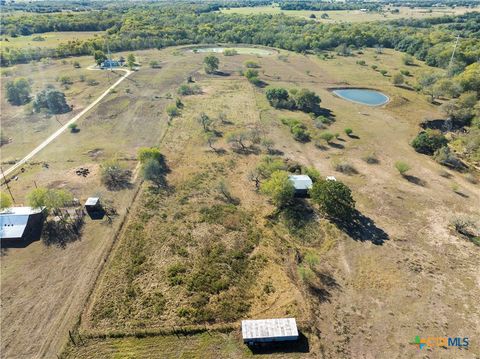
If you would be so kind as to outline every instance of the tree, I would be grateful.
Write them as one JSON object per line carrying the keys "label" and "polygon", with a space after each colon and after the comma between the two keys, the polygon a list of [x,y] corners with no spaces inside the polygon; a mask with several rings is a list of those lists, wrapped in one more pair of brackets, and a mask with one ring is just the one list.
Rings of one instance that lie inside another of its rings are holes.
{"label": "tree", "polygon": [[319,96],[314,93],[314,92],[307,89],[300,89],[294,96],[296,107],[300,110],[307,113],[313,112],[317,112],[321,101]]}
{"label": "tree", "polygon": [[393,75],[392,81],[394,85],[400,85],[404,83],[404,78],[402,74],[401,73],[397,73]]}
{"label": "tree", "polygon": [[417,152],[429,155],[433,155],[436,150],[446,145],[448,142],[444,135],[438,130],[432,130],[428,129],[427,131],[424,131],[418,134],[416,138],[413,140],[411,144]]}
{"label": "tree", "polygon": [[458,82],[451,80],[453,79],[447,78],[440,78],[434,85],[434,92],[438,94],[439,96],[458,97],[460,94],[462,89]]}
{"label": "tree", "polygon": [[347,220],[353,215],[355,207],[355,202],[352,196],[351,191],[346,185],[339,181],[320,180],[314,183],[311,190],[309,192],[313,202],[317,204],[322,212],[326,215],[330,217],[342,220]]}
{"label": "tree", "polygon": [[202,113],[198,116],[197,121],[202,127],[205,133],[209,131],[209,127],[213,122],[210,118],[209,116],[202,112]]}
{"label": "tree", "polygon": [[11,207],[12,203],[12,200],[10,196],[5,193],[0,191],[0,209]]}
{"label": "tree", "polygon": [[27,196],[27,202],[31,207],[36,208],[46,207],[47,211],[58,210],[59,208],[67,206],[73,199],[73,195],[69,192],[65,190],[61,189],[56,189],[36,188],[31,191]]}
{"label": "tree", "polygon": [[60,114],[65,113],[71,111],[71,107],[66,103],[65,94],[51,87],[47,87],[47,88],[38,93],[33,103],[34,110],[38,112],[43,108],[47,109],[48,112],[54,114]]}
{"label": "tree", "polygon": [[480,63],[476,62],[466,67],[464,71],[459,75],[458,75],[457,79],[465,91],[476,91],[479,97],[480,95]]}
{"label": "tree", "polygon": [[131,71],[135,65],[135,61],[136,61],[134,54],[130,53],[127,57],[127,66],[128,66]]}
{"label": "tree", "polygon": [[158,162],[162,161],[163,160],[163,156],[159,149],[154,147],[143,147],[138,149],[137,153],[137,157],[139,161],[143,164],[152,159]]}
{"label": "tree", "polygon": [[287,90],[282,88],[268,88],[266,91],[266,97],[272,107],[282,109],[295,109],[295,103],[293,99],[291,99]]}
{"label": "tree", "polygon": [[330,143],[334,137],[334,135],[330,132],[324,132],[319,135],[319,136],[320,139],[325,140],[329,145]]}
{"label": "tree", "polygon": [[208,74],[214,73],[218,70],[219,64],[219,60],[216,56],[212,55],[209,55],[204,58],[205,72]]}
{"label": "tree", "polygon": [[249,68],[244,72],[244,76],[248,79],[250,80],[252,78],[258,77],[258,70],[252,69],[253,68]]}
{"label": "tree", "polygon": [[321,175],[319,171],[316,168],[312,167],[303,167],[302,170],[303,174],[308,175],[311,179],[313,183],[317,182],[321,180]]}
{"label": "tree", "polygon": [[119,162],[115,160],[110,160],[105,162],[100,166],[101,172],[101,182],[110,190],[119,190],[128,187],[130,184],[131,175],[132,175],[131,171],[121,166]]}
{"label": "tree", "polygon": [[30,94],[31,88],[29,83],[27,79],[23,78],[19,78],[15,80],[7,82],[6,87],[7,99],[11,104],[19,106],[27,103],[30,99]]}
{"label": "tree", "polygon": [[395,163],[395,167],[402,176],[405,176],[407,171],[411,170],[410,169],[410,166],[406,163],[402,161],[398,161]]}
{"label": "tree", "polygon": [[205,140],[210,148],[215,152],[217,152],[217,149],[213,147],[213,144],[217,142],[218,138],[214,132],[208,131],[209,132],[205,132]]}
{"label": "tree", "polygon": [[262,193],[270,197],[273,204],[281,209],[291,203],[294,197],[295,189],[293,183],[290,181],[288,172],[284,171],[275,171],[268,180],[261,184],[260,189]]}
{"label": "tree", "polygon": [[245,131],[237,131],[239,132],[235,132],[228,134],[227,138],[227,142],[230,143],[233,148],[234,149],[238,151],[244,151],[242,152],[248,151],[249,147],[246,142],[250,139],[249,133]]}
{"label": "tree", "polygon": [[430,96],[430,101],[433,102],[438,95],[437,94],[436,89],[434,85],[438,79],[438,75],[434,73],[430,72],[425,72],[420,75],[420,76],[418,80],[418,83],[420,87],[424,93]]}
{"label": "tree", "polygon": [[443,105],[443,109],[446,114],[453,120],[457,126],[461,126],[469,123],[471,119],[475,116],[475,106],[477,106],[477,97],[476,93],[472,91],[463,93],[458,99],[452,100],[447,103]]}
{"label": "tree", "polygon": [[107,61],[107,57],[103,51],[99,50],[98,50],[94,52],[94,59],[96,63],[96,64],[100,66],[106,59]]}
{"label": "tree", "polygon": [[157,159],[153,158],[148,158],[142,167],[142,172],[144,179],[152,182],[159,188],[165,184],[165,169],[162,165]]}

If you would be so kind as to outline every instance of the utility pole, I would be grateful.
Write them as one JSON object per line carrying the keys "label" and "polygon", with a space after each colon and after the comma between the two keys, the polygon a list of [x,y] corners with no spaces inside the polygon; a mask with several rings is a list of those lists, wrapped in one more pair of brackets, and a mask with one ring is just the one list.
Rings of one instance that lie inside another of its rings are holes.
{"label": "utility pole", "polygon": [[2,166],[1,168],[0,166],[0,170],[3,178],[5,182],[5,184],[10,195],[12,199],[13,203],[15,203],[15,200],[12,194],[11,190],[9,186],[8,181],[4,175],[3,170]]}
{"label": "utility pole", "polygon": [[449,68],[450,68],[452,64],[456,50],[457,46],[459,41],[460,35],[457,35],[456,41],[454,47],[451,58],[450,57],[450,61],[448,67]]}

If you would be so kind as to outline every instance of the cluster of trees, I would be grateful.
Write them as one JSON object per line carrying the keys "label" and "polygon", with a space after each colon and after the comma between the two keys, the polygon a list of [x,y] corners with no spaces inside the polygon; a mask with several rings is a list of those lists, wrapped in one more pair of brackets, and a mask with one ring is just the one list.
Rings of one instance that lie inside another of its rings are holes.
{"label": "cluster of trees", "polygon": [[[308,168],[300,166],[301,173],[309,175],[313,183],[313,187],[308,191],[313,203],[317,204],[322,214],[337,220],[346,220],[352,217],[355,210],[355,202],[352,196],[351,191],[346,185],[339,181],[333,181],[323,180],[319,172],[314,168]],[[292,182],[289,178],[290,174],[288,165],[283,159],[267,156],[260,163],[253,174],[249,175],[251,179],[255,179],[258,186],[261,192],[269,197],[272,203],[280,210],[284,209],[294,204],[295,189]]]}
{"label": "cluster of trees", "polygon": [[48,113],[55,114],[62,114],[71,111],[71,107],[67,104],[64,93],[55,89],[54,87],[46,86],[48,87],[37,94],[33,103],[33,107],[36,112],[46,109]]}
{"label": "cluster of trees", "polygon": [[308,113],[318,113],[319,107],[321,101],[320,97],[313,92],[307,89],[291,89],[288,91],[283,88],[268,88],[266,91],[266,95],[267,99],[272,106],[279,109],[299,110]]}
{"label": "cluster of trees", "polygon": [[376,3],[369,1],[341,2],[329,2],[307,1],[295,1],[297,2],[289,1],[281,2],[280,1],[279,5],[282,10],[303,10],[320,11],[343,10],[352,10],[367,9],[370,11],[377,11],[381,10],[383,5],[380,2]]}
{"label": "cluster of trees", "polygon": [[[36,95],[33,103],[33,107],[36,112],[46,109],[50,114],[60,114],[68,112],[71,110],[70,106],[67,104],[64,93],[56,90],[53,86],[48,86]],[[8,101],[13,105],[20,106],[28,103],[31,99],[31,89],[30,82],[24,78],[18,78],[14,80],[6,83],[6,96]],[[71,78],[63,76],[58,79],[64,85],[71,83]]]}
{"label": "cluster of trees", "polygon": [[460,69],[469,64],[476,62],[480,54],[477,44],[480,31],[480,13],[471,13],[458,16],[446,17],[439,25],[437,20],[427,19],[420,23],[382,23],[326,24],[304,19],[278,15],[259,14],[252,16],[244,16],[206,11],[201,4],[178,6],[164,6],[138,6],[123,13],[111,11],[99,11],[94,18],[90,13],[19,16],[15,15],[5,16],[2,31],[6,33],[27,35],[33,33],[49,31],[81,31],[106,30],[108,34],[81,41],[71,41],[61,45],[54,49],[17,49],[6,46],[1,49],[1,63],[5,65],[26,62],[44,57],[58,57],[91,54],[95,51],[104,49],[106,37],[111,51],[125,51],[187,44],[220,42],[227,43],[248,43],[276,47],[299,52],[313,51],[318,52],[335,48],[343,44],[348,47],[372,47],[376,45],[406,52],[434,66],[446,67],[450,60],[452,44],[457,33],[463,37],[457,48],[456,57]]}

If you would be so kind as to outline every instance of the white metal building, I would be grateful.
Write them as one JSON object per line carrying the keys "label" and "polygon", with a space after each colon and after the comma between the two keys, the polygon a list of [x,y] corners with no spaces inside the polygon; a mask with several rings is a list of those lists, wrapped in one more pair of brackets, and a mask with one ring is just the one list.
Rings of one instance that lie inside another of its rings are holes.
{"label": "white metal building", "polygon": [[43,208],[21,207],[10,207],[0,211],[0,239],[22,239],[28,234],[39,229],[43,223]]}
{"label": "white metal building", "polygon": [[295,318],[278,318],[276,319],[244,320],[242,320],[242,335],[244,343],[251,345],[258,343],[275,342],[290,341],[294,341],[298,339],[299,335]]}
{"label": "white metal building", "polygon": [[311,179],[308,175],[289,175],[289,180],[293,183],[295,190],[295,195],[300,196],[305,196],[308,194],[308,190],[312,188],[313,184],[312,180]]}

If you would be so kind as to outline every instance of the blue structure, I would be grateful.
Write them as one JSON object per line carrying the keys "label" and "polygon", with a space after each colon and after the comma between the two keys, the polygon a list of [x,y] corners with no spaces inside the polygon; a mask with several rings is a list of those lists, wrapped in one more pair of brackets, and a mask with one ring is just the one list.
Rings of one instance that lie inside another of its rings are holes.
{"label": "blue structure", "polygon": [[121,65],[119,61],[110,59],[108,59],[103,62],[102,62],[100,67],[103,69],[107,69],[117,67],[121,67]]}

